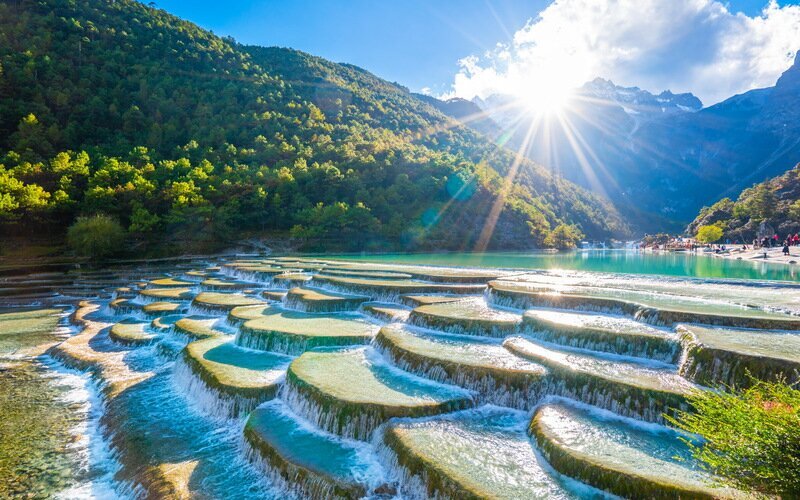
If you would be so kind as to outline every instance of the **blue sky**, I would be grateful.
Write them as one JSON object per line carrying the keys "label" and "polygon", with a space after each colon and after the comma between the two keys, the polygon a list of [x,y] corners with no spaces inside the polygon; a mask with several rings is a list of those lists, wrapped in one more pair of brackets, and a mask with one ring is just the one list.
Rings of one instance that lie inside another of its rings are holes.
{"label": "blue sky", "polygon": [[[534,19],[552,3],[546,0],[316,0],[241,0],[226,2],[203,0],[159,0],[157,6],[220,34],[232,36],[243,43],[292,47],[339,62],[348,62],[363,67],[383,78],[403,84],[416,91],[427,88],[437,95],[448,93],[462,94],[472,92],[476,85],[462,85],[462,91],[453,88],[455,75],[468,73],[463,60],[471,57],[480,69],[497,68],[497,60],[487,52],[500,52],[497,44],[512,45],[514,35],[524,29],[530,19]],[[732,15],[739,12],[751,17],[757,16],[767,4],[767,0],[736,0],[724,4]],[[638,75],[612,68],[604,75],[592,75],[634,80]],[[658,77],[641,79],[644,88],[661,83]],[[678,81],[664,81],[662,86],[683,84]],[[680,0],[655,0],[667,4]],[[591,70],[603,72],[606,68],[602,66]],[[639,84],[631,81],[621,81],[626,84]],[[613,0],[591,0],[600,3]],[[790,2],[780,2],[781,8]],[[576,0],[575,5],[587,0]]]}

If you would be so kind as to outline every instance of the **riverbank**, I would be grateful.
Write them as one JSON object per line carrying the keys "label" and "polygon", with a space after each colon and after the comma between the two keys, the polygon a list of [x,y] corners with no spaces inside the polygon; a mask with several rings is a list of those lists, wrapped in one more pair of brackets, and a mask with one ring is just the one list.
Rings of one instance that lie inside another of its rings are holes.
{"label": "riverbank", "polygon": [[751,246],[746,250],[742,250],[740,246],[723,253],[707,253],[706,255],[720,258],[749,261],[766,262],[778,264],[797,265],[800,263],[800,247],[790,247],[790,254],[787,256],[783,254],[782,246],[778,247],[753,249]]}

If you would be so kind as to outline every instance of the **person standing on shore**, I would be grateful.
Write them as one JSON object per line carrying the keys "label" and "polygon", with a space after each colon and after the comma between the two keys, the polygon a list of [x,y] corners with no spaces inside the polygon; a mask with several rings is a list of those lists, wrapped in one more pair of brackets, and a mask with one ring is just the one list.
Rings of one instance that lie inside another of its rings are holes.
{"label": "person standing on shore", "polygon": [[783,251],[783,255],[786,256],[790,256],[789,242],[788,239],[784,241]]}

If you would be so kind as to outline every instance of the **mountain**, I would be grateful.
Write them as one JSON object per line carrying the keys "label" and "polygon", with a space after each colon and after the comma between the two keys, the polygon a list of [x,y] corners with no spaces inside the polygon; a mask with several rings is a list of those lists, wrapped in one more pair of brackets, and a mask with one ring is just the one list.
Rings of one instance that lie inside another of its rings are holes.
{"label": "mountain", "polygon": [[245,46],[134,0],[21,0],[0,3],[0,153],[0,228],[4,235],[56,238],[79,216],[105,212],[119,221],[129,234],[129,248],[172,247],[172,251],[184,251],[191,245],[215,246],[249,236],[290,235],[312,248],[390,248],[417,249],[528,248],[557,243],[552,236],[582,232],[595,239],[627,234],[628,228],[609,203],[519,157],[445,115],[428,102],[355,66],[335,63],[294,50]]}
{"label": "mountain", "polygon": [[777,232],[782,238],[789,234],[797,234],[800,230],[800,163],[792,169],[779,176],[754,185],[744,190],[735,202],[728,198],[724,198],[710,206],[702,208],[696,218],[686,229],[687,234],[694,235],[699,227],[705,225],[719,225],[724,231],[724,238],[739,242],[749,242],[757,237],[770,236]]}
{"label": "mountain", "polygon": [[780,77],[774,87],[754,90],[738,95],[691,115],[683,115],[653,122],[643,127],[636,135],[636,146],[632,151],[631,160],[626,167],[628,174],[634,170],[647,172],[649,179],[641,178],[632,179],[627,184],[630,193],[641,199],[644,206],[654,210],[663,207],[673,216],[679,219],[689,219],[700,207],[723,197],[735,196],[748,186],[780,174],[795,165],[800,155],[800,55],[793,66]]}
{"label": "mountain", "polygon": [[800,156],[800,58],[798,54],[793,66],[780,77],[774,87],[752,90],[703,109],[699,100],[691,94],[674,94],[668,90],[655,95],[635,87],[624,88],[598,78],[580,88],[561,111],[550,115],[538,113],[506,96],[495,96],[475,101],[504,131],[511,134],[510,146],[551,169],[554,173],[608,197],[633,222],[645,231],[676,230],[694,217],[699,208],[723,197],[734,197],[751,185],[781,174],[794,165]]}
{"label": "mountain", "polygon": [[670,91],[666,90],[657,95],[636,87],[621,87],[608,80],[596,78],[577,90],[578,98],[597,100],[618,105],[629,115],[647,120],[658,118],[667,115],[684,112],[694,112],[702,109],[702,103],[697,97],[690,93],[674,94]]}
{"label": "mountain", "polygon": [[[578,88],[559,112],[561,120],[566,120],[573,124],[577,123],[576,135],[582,136],[585,129],[597,129],[610,139],[619,134],[630,135],[644,123],[667,116],[697,111],[703,108],[701,101],[691,93],[675,94],[668,90],[656,95],[636,87],[621,87],[606,79],[597,78]],[[546,118],[545,113],[517,100],[511,95],[493,94],[484,99],[475,96],[472,102],[488,117],[503,129],[516,128],[527,131],[526,125],[533,121],[539,122]],[[462,114],[444,104],[440,110],[460,120]],[[561,158],[560,165],[576,167],[577,160],[573,154],[571,159]],[[543,148],[530,147],[530,154],[533,158],[543,153]],[[520,143],[526,132],[521,132],[515,142]],[[597,125],[603,123],[610,128],[604,130]],[[456,98],[447,102],[464,101]],[[589,116],[602,122],[588,120]],[[531,115],[526,124],[525,115]],[[566,173],[568,177],[572,178],[571,173]],[[519,124],[522,117],[523,124]]]}
{"label": "mountain", "polygon": [[533,109],[527,104],[505,95],[494,95],[474,101],[501,130],[493,135],[508,137],[507,146],[550,168],[554,175],[565,178],[612,200],[631,222],[640,227],[678,230],[682,226],[672,221],[657,209],[643,210],[639,199],[626,190],[627,176],[648,177],[646,172],[631,173],[626,159],[633,156],[632,151],[639,148],[637,132],[649,123],[677,116],[693,114],[703,107],[701,101],[691,94],[674,94],[668,90],[656,95],[636,87],[621,87],[608,80],[598,78],[577,89],[561,109],[554,113]]}
{"label": "mountain", "polygon": [[415,97],[431,105],[444,114],[453,118],[465,125],[483,134],[488,137],[494,137],[499,134],[501,130],[497,123],[485,114],[479,105],[473,102],[462,98],[450,98],[445,100],[441,100],[429,95],[413,93]]}

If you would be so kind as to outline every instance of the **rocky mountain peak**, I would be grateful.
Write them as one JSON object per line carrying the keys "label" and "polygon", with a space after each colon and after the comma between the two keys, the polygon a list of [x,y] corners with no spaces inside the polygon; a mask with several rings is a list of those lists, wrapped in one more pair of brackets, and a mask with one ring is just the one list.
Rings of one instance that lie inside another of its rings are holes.
{"label": "rocky mountain peak", "polygon": [[776,92],[800,92],[800,51],[798,51],[795,56],[793,65],[783,73],[777,81],[775,88]]}
{"label": "rocky mountain peak", "polygon": [[630,114],[666,114],[676,112],[697,111],[702,108],[702,103],[697,97],[690,93],[674,94],[670,90],[666,90],[657,95],[651,93],[638,87],[624,87],[616,85],[611,81],[603,78],[597,78],[583,85],[578,91],[578,95],[588,96],[620,105]]}

